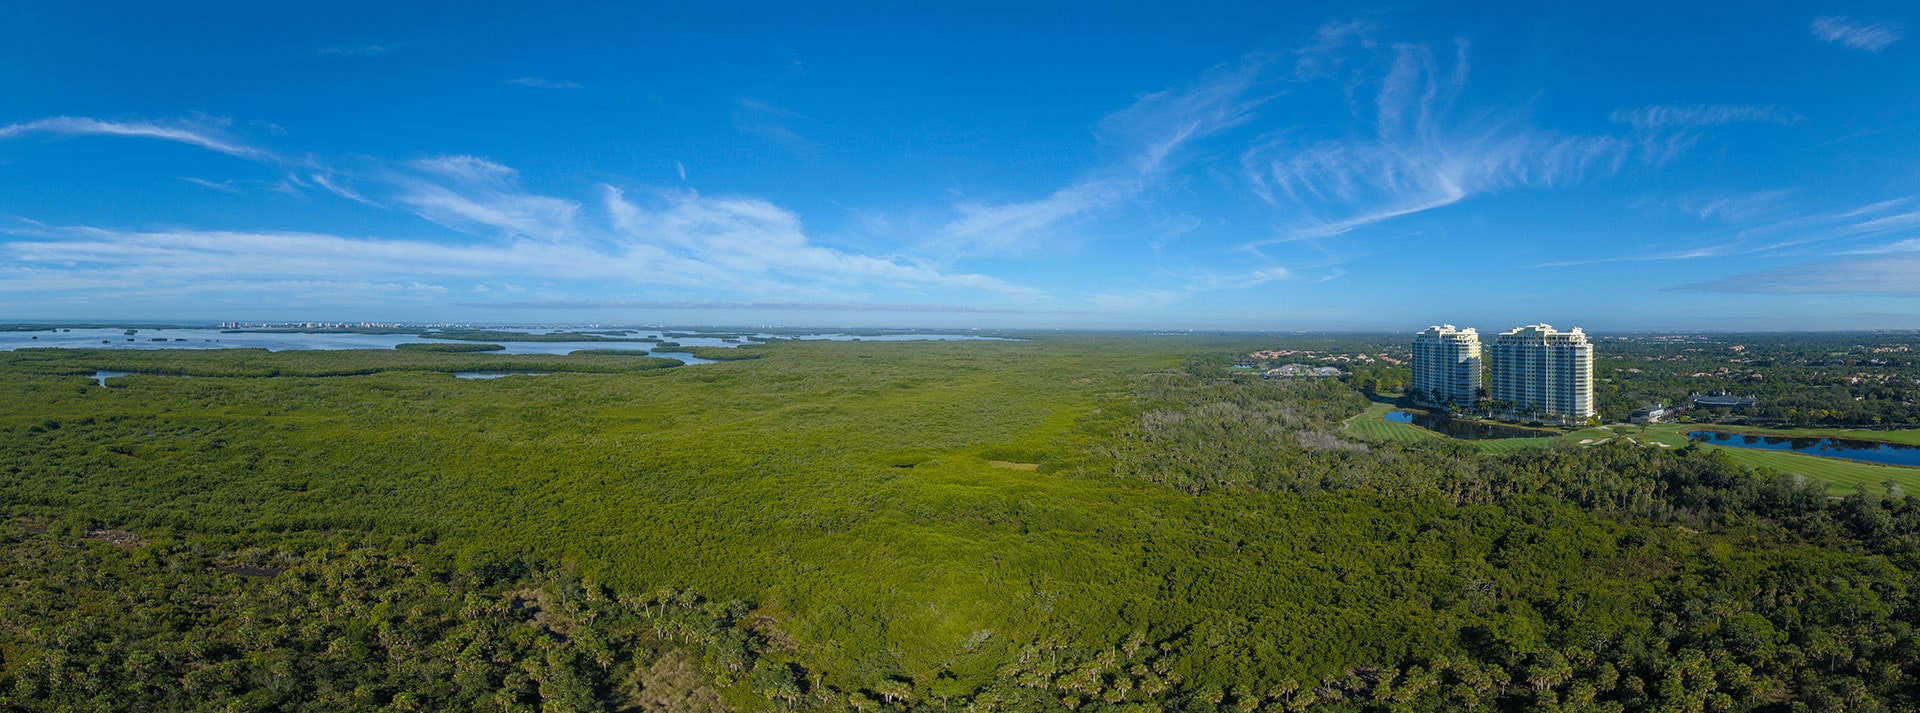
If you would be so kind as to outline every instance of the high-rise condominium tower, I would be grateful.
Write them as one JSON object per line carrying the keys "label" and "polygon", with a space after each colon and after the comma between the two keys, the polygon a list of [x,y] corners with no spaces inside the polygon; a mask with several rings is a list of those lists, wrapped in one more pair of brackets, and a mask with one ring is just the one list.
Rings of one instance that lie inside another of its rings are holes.
{"label": "high-rise condominium tower", "polygon": [[1412,347],[1412,365],[1413,377],[1411,389],[1416,401],[1431,406],[1444,406],[1450,403],[1469,406],[1476,401],[1481,384],[1481,348],[1476,330],[1471,328],[1459,329],[1449,324],[1431,327],[1416,334]]}
{"label": "high-rise condominium tower", "polygon": [[1596,414],[1593,381],[1593,347],[1579,327],[1563,333],[1544,323],[1517,328],[1501,333],[1491,342],[1492,396],[1495,406],[1516,416],[1523,415],[1567,422],[1582,421]]}

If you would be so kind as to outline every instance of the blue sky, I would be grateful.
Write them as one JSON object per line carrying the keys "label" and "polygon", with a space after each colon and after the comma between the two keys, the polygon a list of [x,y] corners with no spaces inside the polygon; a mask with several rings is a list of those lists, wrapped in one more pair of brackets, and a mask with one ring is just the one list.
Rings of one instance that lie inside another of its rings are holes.
{"label": "blue sky", "polygon": [[1907,36],[1920,20],[1910,3],[1653,3],[1422,5],[1274,3],[1132,6],[1113,4],[700,4],[205,4],[175,7],[29,2],[0,29],[0,319],[349,319],[422,321],[1233,329],[1412,329],[1442,321],[1493,329],[1539,321],[1598,330],[1920,328],[1920,46]]}

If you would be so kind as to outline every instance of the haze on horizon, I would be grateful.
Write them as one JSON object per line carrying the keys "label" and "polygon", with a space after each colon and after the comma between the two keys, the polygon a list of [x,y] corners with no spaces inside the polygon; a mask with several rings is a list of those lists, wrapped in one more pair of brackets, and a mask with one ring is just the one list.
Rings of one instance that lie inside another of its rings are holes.
{"label": "haze on horizon", "polygon": [[1067,328],[1410,330],[1443,321],[1493,332],[1533,321],[1596,330],[1920,329],[1920,114],[1911,5],[1811,3],[1442,7],[1333,3],[1281,7],[1250,3],[1199,11],[1114,6],[618,7],[335,4],[296,8],[235,4],[188,13],[147,4],[26,5],[0,31],[0,319],[320,320]]}

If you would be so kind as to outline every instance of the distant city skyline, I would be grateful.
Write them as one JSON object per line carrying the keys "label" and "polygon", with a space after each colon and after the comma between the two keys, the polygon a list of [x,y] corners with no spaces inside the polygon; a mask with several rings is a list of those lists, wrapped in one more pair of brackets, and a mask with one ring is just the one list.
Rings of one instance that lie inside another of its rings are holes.
{"label": "distant city skyline", "polygon": [[1920,51],[1908,36],[1920,17],[1909,3],[1649,4],[1238,4],[1193,11],[1144,6],[523,6],[333,4],[309,7],[28,4],[0,31],[0,320],[315,321],[1414,332],[1430,324],[1583,326],[1588,332],[1920,329]]}

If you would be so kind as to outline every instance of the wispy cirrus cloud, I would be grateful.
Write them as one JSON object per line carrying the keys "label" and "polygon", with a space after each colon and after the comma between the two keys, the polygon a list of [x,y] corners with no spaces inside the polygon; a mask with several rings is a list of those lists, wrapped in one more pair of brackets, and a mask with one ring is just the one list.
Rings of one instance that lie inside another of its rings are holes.
{"label": "wispy cirrus cloud", "polygon": [[[434,280],[498,280],[505,276],[524,276],[596,288],[683,287],[753,295],[826,297],[815,304],[854,303],[875,288],[911,294],[939,291],[1035,301],[1041,292],[985,275],[945,269],[897,257],[855,254],[818,245],[793,213],[762,199],[662,191],[645,201],[631,200],[623,191],[604,185],[597,203],[527,191],[514,168],[477,156],[446,155],[396,162],[359,157],[353,170],[336,170],[317,158],[302,159],[278,187],[295,194],[312,187],[376,208],[403,210],[479,240],[359,237],[297,231],[236,231],[212,229],[126,230],[95,226],[48,227],[29,222],[0,230],[0,272],[21,278],[7,289],[45,283],[24,278],[56,271],[77,278],[64,284],[120,284],[137,278],[144,285],[198,281],[326,281],[342,275],[400,283]],[[0,139],[36,132],[124,135],[180,142],[277,165],[280,158],[206,132],[162,124],[129,124],[58,118],[6,126]],[[194,182],[225,191],[233,186],[200,179]]]}
{"label": "wispy cirrus cloud", "polygon": [[1813,36],[1824,41],[1850,48],[1871,52],[1878,52],[1904,38],[1902,26],[1892,22],[1862,22],[1843,16],[1821,16],[1811,22],[1809,29]]}
{"label": "wispy cirrus cloud", "polygon": [[1703,105],[1686,106],[1656,105],[1616,110],[1611,116],[1611,121],[1628,124],[1645,131],[1652,131],[1674,127],[1696,127],[1755,122],[1782,124],[1792,124],[1804,120],[1800,115],[1771,106],[1729,105]]}
{"label": "wispy cirrus cloud", "polygon": [[1296,277],[1294,272],[1283,266],[1275,266],[1253,270],[1248,272],[1226,275],[1207,275],[1189,284],[1189,289],[1200,290],[1227,289],[1243,289],[1277,281],[1292,279]]}
{"label": "wispy cirrus cloud", "polygon": [[407,161],[406,166],[422,171],[469,184],[488,183],[512,179],[518,176],[517,170],[485,158],[468,155],[443,155]]}
{"label": "wispy cirrus cloud", "polygon": [[204,117],[163,121],[143,120],[104,120],[86,117],[63,116],[46,118],[0,126],[0,140],[34,135],[77,136],[115,136],[145,138],[188,144],[228,155],[254,160],[276,160],[274,153],[247,144],[229,135],[226,130],[228,121]]}
{"label": "wispy cirrus cloud", "polygon": [[217,182],[195,177],[181,177],[181,180],[197,185],[219,191],[238,195],[241,191],[229,181],[225,182]]}
{"label": "wispy cirrus cloud", "polygon": [[1232,66],[1216,68],[1187,85],[1142,96],[1131,107],[1103,118],[1098,136],[1118,156],[1114,162],[1037,200],[993,203],[962,200],[951,207],[959,216],[938,230],[923,247],[933,253],[950,257],[1018,252],[1049,229],[1119,205],[1148,191],[1181,161],[1177,153],[1183,145],[1240,126],[1252,118],[1254,109],[1270,98],[1252,93],[1255,83],[1274,60],[1257,55]]}
{"label": "wispy cirrus cloud", "polygon": [[1725,278],[1682,285],[1669,290],[1680,292],[1793,295],[1864,295],[1898,297],[1920,297],[1920,281],[1913,278],[1920,273],[1920,252],[1894,255],[1821,261],[1791,267],[1737,274]]}
{"label": "wispy cirrus cloud", "polygon": [[[556,241],[518,235],[480,243],[342,236],[317,233],[177,229],[134,231],[86,226],[22,226],[0,231],[11,238],[0,242],[0,263],[18,275],[35,269],[100,280],[69,281],[67,286],[134,280],[144,285],[203,280],[327,280],[350,274],[361,279],[403,281],[530,279],[618,286],[646,285],[709,288],[764,294],[824,294],[881,287],[915,289],[943,288],[1033,298],[1037,292],[983,275],[947,272],[883,258],[855,255],[813,245],[792,213],[753,199],[710,199],[690,194],[666,194],[657,205],[642,207],[609,187],[605,205],[609,220],[592,235],[576,232]],[[45,289],[11,280],[5,290]]]}
{"label": "wispy cirrus cloud", "polygon": [[367,205],[377,205],[376,203],[363,196],[347,182],[326,172],[318,172],[307,175],[308,180],[313,184],[343,198]]}
{"label": "wispy cirrus cloud", "polygon": [[[1252,54],[1239,64],[1214,69],[1189,84],[1149,95],[1103,121],[1098,135],[1117,157],[1106,166],[1034,200],[1007,202],[960,201],[951,205],[956,217],[935,230],[923,249],[942,258],[1018,253],[1057,236],[1098,230],[1098,222],[1122,211],[1139,211],[1176,171],[1187,167],[1192,145],[1258,130],[1236,150],[1243,186],[1268,207],[1279,223],[1268,237],[1244,241],[1239,246],[1252,254],[1281,243],[1320,241],[1407,216],[1443,208],[1477,196],[1521,188],[1557,187],[1619,172],[1631,162],[1657,167],[1682,153],[1710,128],[1740,122],[1795,123],[1801,118],[1786,109],[1762,106],[1650,106],[1618,110],[1612,118],[1635,129],[1616,135],[1571,134],[1535,127],[1520,112],[1458,107],[1471,73],[1468,42],[1457,40],[1443,51],[1427,44],[1382,42],[1377,25],[1357,21],[1326,24],[1294,52]],[[1286,119],[1288,102],[1333,98],[1372,111],[1352,124],[1328,126],[1273,125],[1272,118]],[[1189,283],[1257,286],[1274,280],[1222,278]]]}
{"label": "wispy cirrus cloud", "polygon": [[1589,173],[1617,171],[1627,156],[1632,143],[1620,137],[1570,136],[1529,126],[1517,118],[1499,118],[1478,114],[1456,119],[1451,110],[1470,76],[1467,43],[1459,41],[1445,63],[1429,46],[1403,43],[1380,49],[1390,55],[1384,73],[1373,84],[1371,136],[1308,140],[1291,131],[1275,131],[1240,154],[1241,169],[1252,191],[1269,205],[1294,217],[1274,237],[1247,242],[1241,247],[1251,249],[1287,242],[1330,238],[1385,221],[1452,205],[1475,195],[1517,187],[1550,186],[1579,180]]}
{"label": "wispy cirrus cloud", "polygon": [[812,150],[814,143],[792,127],[796,121],[809,121],[808,117],[784,108],[749,98],[741,98],[736,103],[732,117],[734,126],[737,131],[773,141],[791,148]]}
{"label": "wispy cirrus cloud", "polygon": [[383,55],[392,51],[393,47],[385,44],[371,43],[355,45],[337,45],[318,48],[315,53],[322,56],[343,57],[359,57]]}
{"label": "wispy cirrus cloud", "polygon": [[532,238],[556,242],[572,239],[582,232],[577,220],[583,208],[577,200],[533,194],[522,189],[517,170],[487,159],[464,155],[445,155],[413,160],[381,172],[378,179],[385,183],[391,198],[423,218],[458,231],[489,237]]}
{"label": "wispy cirrus cloud", "polygon": [[[1750,225],[1731,231],[1685,238],[1679,248],[1664,246],[1637,252],[1540,263],[1527,267],[1550,268],[1628,262],[1678,261],[1739,256],[1807,256],[1858,255],[1905,252],[1909,246],[1920,244],[1920,239],[1904,238],[1920,229],[1920,211],[1910,208],[1920,201],[1920,196],[1906,196],[1849,208],[1801,213]],[[1701,218],[1715,217],[1710,211]]]}
{"label": "wispy cirrus cloud", "polygon": [[[1254,194],[1287,217],[1272,237],[1245,242],[1242,247],[1251,251],[1286,242],[1323,240],[1404,217],[1448,207],[1477,196],[1524,188],[1552,188],[1616,174],[1631,165],[1656,167],[1673,160],[1697,142],[1710,127],[1752,122],[1793,124],[1802,118],[1779,107],[1726,105],[1656,105],[1616,110],[1610,118],[1634,129],[1626,134],[1572,134],[1536,127],[1517,111],[1465,110],[1458,106],[1471,74],[1469,43],[1458,39],[1445,55],[1427,44],[1375,42],[1372,28],[1346,29],[1344,25],[1322,33],[1321,48],[1337,47],[1345,70],[1338,75],[1356,106],[1370,98],[1371,124],[1345,127],[1336,137],[1315,140],[1299,129],[1274,130],[1240,154],[1241,170]],[[1312,67],[1328,77],[1324,61]]]}
{"label": "wispy cirrus cloud", "polygon": [[1667,205],[1700,219],[1727,222],[1746,222],[1766,215],[1778,213],[1786,207],[1791,196],[1796,193],[1796,189],[1778,189],[1750,191],[1712,190],[1696,189],[1666,201]]}
{"label": "wispy cirrus cloud", "polygon": [[812,244],[797,215],[763,200],[748,198],[709,198],[690,191],[659,194],[662,204],[649,211],[629,200],[622,190],[605,186],[604,201],[615,235],[630,240],[640,240],[719,270],[730,279],[777,276],[827,285],[854,286],[869,284],[898,288],[935,287],[976,290],[1029,300],[1041,296],[1038,291],[980,274],[951,272],[898,259],[851,254]]}
{"label": "wispy cirrus cloud", "polygon": [[569,81],[557,81],[536,77],[526,76],[507,80],[508,84],[533,88],[550,89],[585,89],[584,85]]}

